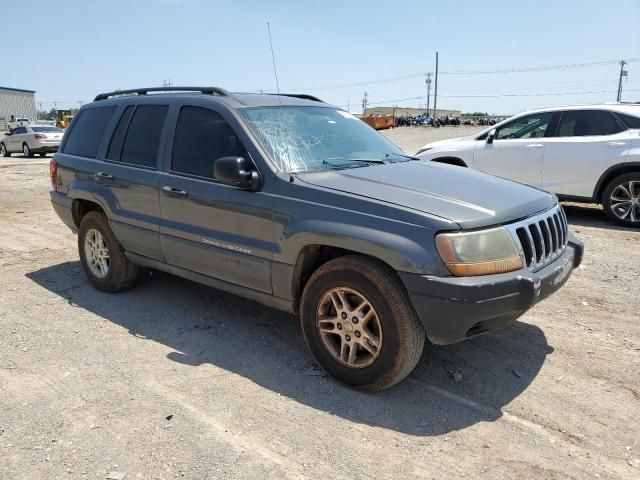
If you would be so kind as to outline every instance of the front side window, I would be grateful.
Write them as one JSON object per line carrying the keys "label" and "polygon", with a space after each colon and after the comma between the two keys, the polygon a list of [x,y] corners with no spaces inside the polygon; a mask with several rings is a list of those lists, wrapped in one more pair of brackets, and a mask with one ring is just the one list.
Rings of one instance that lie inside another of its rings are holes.
{"label": "front side window", "polygon": [[579,110],[575,111],[569,111],[563,112],[559,123],[557,137],[596,136],[609,135],[621,132],[623,128],[617,121],[612,114],[604,110]]}
{"label": "front side window", "polygon": [[19,127],[13,130],[12,135],[15,135],[27,133],[27,131],[25,127]]}
{"label": "front side window", "polygon": [[63,152],[68,154],[81,156],[91,158],[96,158],[98,149],[105,130],[115,111],[116,106],[100,107],[82,110],[77,119],[64,145]]}
{"label": "front side window", "polygon": [[553,112],[536,113],[518,118],[507,123],[497,129],[496,140],[510,139],[528,139],[545,137],[549,125],[553,116]]}
{"label": "front side window", "polygon": [[129,128],[126,132],[119,161],[129,164],[143,166],[153,168],[157,168],[157,160],[161,135],[165,120],[168,110],[168,106],[158,105],[143,105],[137,107],[129,124]]}
{"label": "front side window", "polygon": [[213,170],[214,162],[219,158],[229,156],[236,156],[247,157],[247,153],[244,147],[229,125],[220,114],[212,110],[200,107],[186,106],[181,109],[177,124],[173,148],[171,170],[176,172],[208,178],[213,178]]}
{"label": "front side window", "polygon": [[275,106],[267,107],[243,108],[241,112],[256,133],[260,141],[281,171],[299,172],[312,170],[366,166],[368,162],[395,161],[404,160],[402,151],[362,121],[347,112],[328,107],[307,107]]}

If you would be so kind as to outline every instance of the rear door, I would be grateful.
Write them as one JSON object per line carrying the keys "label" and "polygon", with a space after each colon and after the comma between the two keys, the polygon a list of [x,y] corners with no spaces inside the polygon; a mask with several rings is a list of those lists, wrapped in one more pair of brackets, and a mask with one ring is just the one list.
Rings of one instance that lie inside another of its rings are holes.
{"label": "rear door", "polygon": [[474,151],[474,165],[479,170],[491,174],[537,187],[541,185],[543,161],[547,139],[554,117],[554,112],[543,112],[522,116],[509,122],[496,129],[496,136],[493,142],[477,141]]}
{"label": "rear door", "polygon": [[238,128],[237,121],[222,109],[186,104],[175,112],[176,119],[175,134],[172,144],[168,145],[165,166],[167,172],[162,178],[160,199],[162,212],[161,231],[162,248],[167,262],[173,265],[255,290],[271,293],[271,265],[274,247],[273,208],[273,195],[264,191],[250,192],[220,183],[213,176],[213,166],[216,159],[227,156],[241,156],[251,159],[240,136],[236,132]]}
{"label": "rear door", "polygon": [[164,260],[159,236],[160,214],[159,194],[158,190],[160,173],[158,167],[161,148],[166,137],[165,126],[169,106],[158,104],[141,104],[127,106],[120,110],[120,115],[106,150],[104,162],[94,174],[95,181],[108,189],[109,195],[108,201],[112,210],[111,224],[118,239],[126,250],[148,257],[160,260]]}
{"label": "rear door", "polygon": [[630,132],[606,109],[562,111],[555,135],[547,140],[543,168],[542,188],[560,195],[584,197],[591,197],[600,176],[610,167],[624,161],[631,144]]}

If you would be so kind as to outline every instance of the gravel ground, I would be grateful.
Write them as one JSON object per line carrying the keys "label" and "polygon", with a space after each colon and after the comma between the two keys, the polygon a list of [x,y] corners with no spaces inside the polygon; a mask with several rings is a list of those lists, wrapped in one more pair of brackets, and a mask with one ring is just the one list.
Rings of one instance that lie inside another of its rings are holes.
{"label": "gravel ground", "polygon": [[[273,478],[300,479],[494,478],[507,479],[640,479],[640,299],[640,233],[609,225],[598,207],[565,205],[573,231],[585,242],[586,259],[563,289],[531,310],[509,329],[448,347],[429,347],[411,377],[392,389],[376,394],[354,392],[315,371],[294,317],[224,293],[158,272],[144,277],[134,289],[110,296],[90,288],[78,261],[75,236],[64,227],[50,208],[47,162],[17,158],[0,160],[0,441],[0,479],[151,479]],[[402,128],[385,133],[410,153],[432,139],[465,134],[465,128]]]}

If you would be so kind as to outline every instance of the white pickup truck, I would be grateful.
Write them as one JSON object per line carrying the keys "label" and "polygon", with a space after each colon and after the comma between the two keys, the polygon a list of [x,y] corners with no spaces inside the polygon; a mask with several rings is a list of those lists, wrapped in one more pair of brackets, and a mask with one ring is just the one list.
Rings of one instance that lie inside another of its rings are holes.
{"label": "white pickup truck", "polygon": [[11,116],[11,120],[7,123],[7,127],[10,132],[14,130],[16,128],[22,126],[26,126],[30,124],[30,120],[27,118],[16,118],[13,116]]}

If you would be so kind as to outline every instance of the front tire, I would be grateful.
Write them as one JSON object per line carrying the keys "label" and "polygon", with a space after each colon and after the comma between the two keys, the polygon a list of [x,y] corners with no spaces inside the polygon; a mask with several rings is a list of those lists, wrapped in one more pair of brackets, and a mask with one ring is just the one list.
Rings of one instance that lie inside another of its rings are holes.
{"label": "front tire", "polygon": [[419,361],[425,343],[425,332],[395,272],[380,262],[359,255],[349,255],[329,261],[313,273],[303,292],[301,308],[301,320],[304,337],[314,358],[333,377],[351,386],[373,391],[390,387],[407,376]]}
{"label": "front tire", "polygon": [[640,228],[640,172],[633,172],[616,177],[607,185],[603,193],[602,201],[604,212],[610,220],[624,226]]}
{"label": "front tire", "polygon": [[10,157],[11,155],[11,154],[7,149],[4,143],[0,143],[0,155],[2,155],[4,157]]}
{"label": "front tire", "polygon": [[80,224],[78,235],[78,246],[81,263],[86,275],[93,286],[99,290],[113,293],[130,288],[134,285],[138,275],[138,266],[127,259],[123,249],[113,233],[105,216],[99,212],[91,211],[84,216]]}

